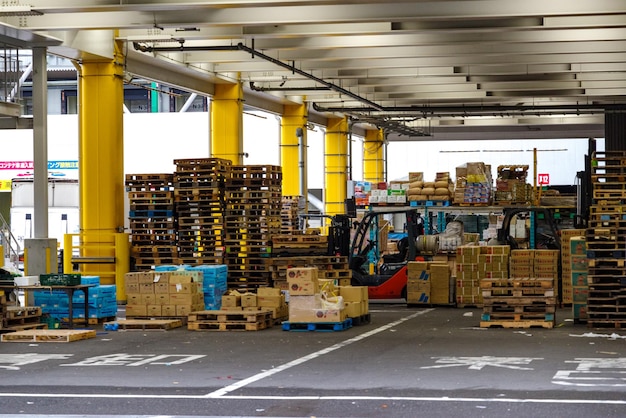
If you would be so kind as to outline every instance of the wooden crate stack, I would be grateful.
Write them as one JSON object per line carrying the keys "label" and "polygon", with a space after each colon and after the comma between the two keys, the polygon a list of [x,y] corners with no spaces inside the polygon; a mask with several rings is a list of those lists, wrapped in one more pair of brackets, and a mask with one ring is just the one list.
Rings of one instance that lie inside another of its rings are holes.
{"label": "wooden crate stack", "polygon": [[281,217],[281,234],[290,234],[301,230],[301,226],[299,223],[299,214],[304,212],[306,200],[303,196],[282,196]]}
{"label": "wooden crate stack", "polygon": [[588,265],[588,282],[589,288],[587,312],[589,327],[611,326],[617,328],[626,328],[626,306],[623,302],[626,296],[626,151],[595,152],[592,158],[593,203],[590,209],[590,217],[586,236]]}
{"label": "wooden crate stack", "polygon": [[529,184],[527,184],[527,177],[528,165],[502,165],[497,167],[496,189],[494,197],[494,204],[500,205],[525,204],[529,202],[531,198],[531,189]]}
{"label": "wooden crate stack", "polygon": [[129,213],[131,237],[131,254],[133,258],[135,270],[150,270],[155,264],[170,263],[178,263],[178,258],[176,240],[176,226],[174,208],[173,174],[161,173],[157,174],[126,174],[125,183],[129,199]]}
{"label": "wooden crate stack", "polygon": [[176,210],[178,222],[178,238],[179,258],[181,263],[194,265],[203,264],[223,264],[224,248],[224,217],[225,207],[224,196],[227,168],[232,164],[229,160],[217,158],[204,158],[200,159],[178,159],[173,161],[176,166],[174,177],[174,191]]}
{"label": "wooden crate stack", "polygon": [[556,286],[558,274],[559,250],[511,250],[510,269],[510,279],[481,279],[482,298],[484,303],[481,327],[501,326],[507,328],[527,328],[533,326],[540,326],[546,328],[552,328],[555,322],[556,304]]}
{"label": "wooden crate stack", "polygon": [[225,214],[225,262],[229,270],[229,288],[252,289],[263,286],[271,286],[271,277],[268,260],[271,254],[271,239],[274,234],[280,234],[281,226],[282,169],[278,166],[268,165],[229,166],[225,191],[226,195]]}

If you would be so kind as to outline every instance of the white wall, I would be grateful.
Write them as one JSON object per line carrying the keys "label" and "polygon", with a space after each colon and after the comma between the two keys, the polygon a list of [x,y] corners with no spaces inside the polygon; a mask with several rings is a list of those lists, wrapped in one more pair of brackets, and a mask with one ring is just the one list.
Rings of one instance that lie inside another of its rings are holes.
{"label": "white wall", "polygon": [[[449,172],[454,179],[455,168],[469,162],[483,162],[492,166],[492,174],[495,178],[498,165],[529,165],[528,181],[532,184],[533,174],[533,149],[537,147],[537,172],[550,174],[550,185],[571,185],[576,183],[576,172],[584,170],[584,156],[588,150],[588,139],[560,139],[555,140],[452,141],[430,142],[391,142],[388,147],[388,179],[393,180],[406,179],[409,172],[424,172],[425,180],[434,180],[436,172]],[[604,140],[597,140],[597,150],[604,150]]]}
{"label": "white wall", "polygon": [[[454,176],[455,167],[468,162],[481,161],[491,165],[494,176],[498,165],[528,164],[531,168],[528,179],[532,178],[533,148],[538,148],[538,172],[550,174],[551,184],[559,185],[574,184],[576,172],[584,169],[584,156],[587,151],[587,139],[568,139],[563,140],[450,141],[434,142],[393,142],[388,145],[388,180],[405,179],[409,171],[423,171],[426,179],[433,178],[437,172],[448,171]],[[145,113],[124,115],[124,173],[161,173],[174,172],[174,159],[209,157],[209,113],[192,112],[188,113]],[[280,165],[280,124],[274,115],[260,112],[261,117],[244,114],[244,151],[250,155],[244,159],[244,164],[267,164]],[[78,115],[53,115],[48,117],[48,160],[78,160]],[[32,161],[32,130],[3,130],[0,136],[1,161]],[[323,188],[324,146],[324,130],[318,126],[314,131],[307,131],[309,188]],[[362,138],[353,135],[353,180],[361,180],[363,171],[362,158]],[[17,176],[18,171],[0,170],[0,180],[7,180]],[[77,178],[77,170],[65,170],[68,177]],[[603,140],[598,140],[598,149],[602,150],[604,146]]]}

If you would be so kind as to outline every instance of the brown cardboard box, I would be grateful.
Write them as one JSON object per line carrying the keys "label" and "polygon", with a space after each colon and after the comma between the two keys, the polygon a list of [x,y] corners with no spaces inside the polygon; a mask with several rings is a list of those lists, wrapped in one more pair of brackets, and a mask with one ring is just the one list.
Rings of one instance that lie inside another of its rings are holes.
{"label": "brown cardboard box", "polygon": [[170,317],[177,316],[176,311],[176,305],[169,304],[167,305],[162,305],[162,316]]}
{"label": "brown cardboard box", "polygon": [[154,284],[154,293],[157,294],[169,294],[170,292],[169,286],[171,286],[167,283],[163,283],[159,282]]}
{"label": "brown cardboard box", "polygon": [[170,304],[177,305],[192,305],[194,302],[194,295],[192,294],[180,294],[177,293],[173,294],[169,294]]}
{"label": "brown cardboard box", "polygon": [[126,316],[128,317],[147,316],[147,309],[146,305],[137,305],[127,304],[126,307]]}
{"label": "brown cardboard box", "polygon": [[262,307],[277,308],[284,304],[285,304],[285,298],[282,294],[278,296],[257,296],[257,306]]}
{"label": "brown cardboard box", "polygon": [[245,308],[250,307],[257,307],[258,305],[257,298],[258,298],[257,294],[251,293],[246,293],[241,295],[241,306]]}
{"label": "brown cardboard box", "polygon": [[[170,283],[169,286],[169,293],[173,293],[186,294],[196,293],[197,288],[194,283],[188,282],[190,283],[175,283],[177,284]],[[181,278],[185,278],[187,276],[176,276]]]}
{"label": "brown cardboard box", "polygon": [[277,296],[281,294],[282,293],[280,288],[272,287],[259,287],[257,290],[257,295],[260,296]]}
{"label": "brown cardboard box", "polygon": [[222,307],[225,308],[236,307],[241,306],[241,298],[240,294],[236,293],[238,294],[233,294],[223,295],[222,298]]}
{"label": "brown cardboard box", "polygon": [[189,284],[193,282],[192,276],[191,275],[183,274],[174,274],[169,277],[169,283],[172,284]]}
{"label": "brown cardboard box", "polygon": [[152,282],[156,284],[158,283],[161,284],[168,284],[169,280],[170,274],[166,272],[154,272],[152,276]]}
{"label": "brown cardboard box", "polygon": [[139,293],[146,294],[154,294],[154,284],[152,283],[142,283],[140,284],[139,285]]}
{"label": "brown cardboard box", "polygon": [[176,316],[185,316],[194,311],[194,309],[192,305],[178,305],[177,303],[176,308]]}
{"label": "brown cardboard box", "polygon": [[160,305],[147,305],[147,312],[148,316],[162,316],[162,306]]}
{"label": "brown cardboard box", "polygon": [[343,297],[345,303],[352,302],[361,302],[363,297],[362,286],[349,286],[345,287],[339,287],[339,295]]}
{"label": "brown cardboard box", "polygon": [[139,294],[140,292],[139,284],[137,283],[126,283],[125,288],[127,294],[130,293]]}
{"label": "brown cardboard box", "polygon": [[361,302],[347,302],[346,301],[344,310],[347,317],[350,318],[357,318],[363,315]]}
{"label": "brown cardboard box", "polygon": [[140,303],[143,305],[155,305],[156,303],[156,296],[153,292],[152,294],[141,294],[141,296]]}
{"label": "brown cardboard box", "polygon": [[127,300],[127,304],[130,305],[138,305],[142,304],[141,302],[141,298],[142,294],[136,293],[128,293],[126,294]]}
{"label": "brown cardboard box", "polygon": [[143,272],[138,275],[138,282],[140,285],[143,284],[152,284],[154,281],[154,277],[152,272]]}
{"label": "brown cardboard box", "polygon": [[138,273],[136,272],[130,272],[125,274],[124,279],[125,285],[134,284],[134,285],[138,285],[139,284],[138,277]]}
{"label": "brown cardboard box", "polygon": [[294,268],[287,268],[287,280],[291,282],[291,279],[299,279],[297,278],[304,279],[312,280],[318,278],[318,267],[296,267]]}
{"label": "brown cardboard box", "polygon": [[312,279],[299,277],[297,278],[288,278],[290,296],[307,295],[313,295],[320,292],[318,278],[316,277]]}
{"label": "brown cardboard box", "polygon": [[169,294],[155,294],[156,303],[154,304],[163,305],[169,305],[170,303],[170,298]]}

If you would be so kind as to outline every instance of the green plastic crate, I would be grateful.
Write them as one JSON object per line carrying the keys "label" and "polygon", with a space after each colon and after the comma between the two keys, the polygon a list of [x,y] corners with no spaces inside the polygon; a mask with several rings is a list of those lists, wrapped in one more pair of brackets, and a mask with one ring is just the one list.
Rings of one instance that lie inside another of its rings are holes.
{"label": "green plastic crate", "polygon": [[40,284],[43,286],[72,286],[81,284],[81,274],[40,274]]}

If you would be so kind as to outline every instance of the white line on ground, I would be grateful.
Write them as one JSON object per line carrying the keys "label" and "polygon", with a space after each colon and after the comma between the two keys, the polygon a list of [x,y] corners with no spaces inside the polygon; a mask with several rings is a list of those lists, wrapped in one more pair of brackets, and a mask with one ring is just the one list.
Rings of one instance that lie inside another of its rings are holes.
{"label": "white line on ground", "polygon": [[426,309],[382,326],[373,330],[361,334],[357,336],[334,345],[318,351],[266,371],[262,372],[210,393],[205,396],[215,398],[223,396],[240,388],[283,371],[302,364],[306,362],[364,339],[389,329],[423,314],[433,311],[433,309]]}
{"label": "white line on ground", "polygon": [[0,397],[47,398],[84,398],[107,399],[179,399],[198,400],[203,399],[244,400],[283,400],[287,401],[300,400],[318,400],[323,401],[327,400],[346,401],[380,401],[445,402],[485,403],[489,402],[496,403],[524,403],[547,404],[591,404],[626,405],[626,400],[596,399],[561,399],[539,398],[507,398],[503,397],[493,398],[468,398],[464,397],[456,398],[451,397],[379,396],[256,396],[242,396],[228,395],[217,398],[209,398],[205,395],[163,395],[159,394],[149,395],[98,394],[83,394],[37,393],[0,393]]}

